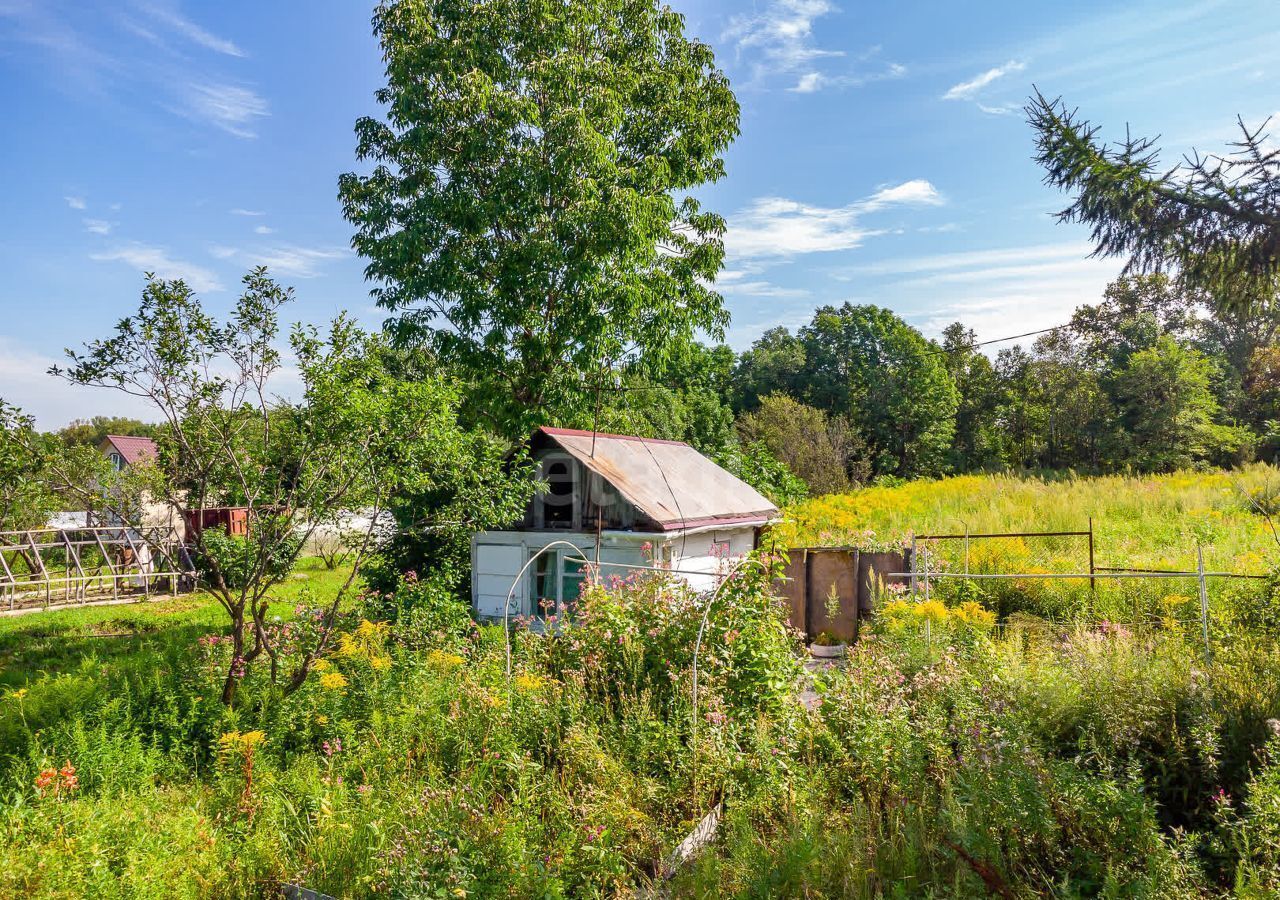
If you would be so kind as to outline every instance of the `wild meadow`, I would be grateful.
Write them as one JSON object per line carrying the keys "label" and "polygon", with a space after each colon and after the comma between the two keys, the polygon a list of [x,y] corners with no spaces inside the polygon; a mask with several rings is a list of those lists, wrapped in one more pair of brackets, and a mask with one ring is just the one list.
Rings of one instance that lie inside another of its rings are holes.
{"label": "wild meadow", "polygon": [[[733,575],[711,609],[699,664],[699,705],[691,705],[692,652],[706,600],[654,574],[590,588],[573,618],[548,636],[481,626],[412,575],[390,592],[365,591],[342,610],[340,628],[301,690],[283,697],[256,666],[229,707],[217,700],[230,652],[223,615],[204,597],[26,615],[0,621],[0,896],[260,897],[296,883],[338,897],[635,896],[662,886],[674,896],[1270,896],[1280,889],[1280,691],[1280,587],[1260,581],[1215,605],[1211,654],[1196,628],[1172,619],[1139,630],[1115,623],[1046,627],[1029,615],[1000,617],[983,594],[886,602],[842,667],[806,674],[799,637],[787,628],[766,573],[751,565]],[[1248,522],[1217,476],[1177,475],[1164,480],[1050,483],[1005,481],[984,515],[1011,516],[1009,495],[1038,498],[1046,516],[1066,515],[1056,488],[1160,521],[1139,498],[1116,498],[1120,485],[1164,508]],[[309,564],[276,589],[268,619],[285,645],[303,631],[341,574]],[[724,813],[717,840],[689,864],[667,872],[669,852],[717,802]],[[962,479],[869,492],[886,511],[894,490],[908,490],[924,511],[958,509]],[[793,522],[850,501],[834,497],[794,511]],[[852,522],[858,529],[909,520],[907,510]],[[798,687],[812,680],[819,699],[812,709],[797,702]]]}
{"label": "wild meadow", "polygon": [[[790,507],[771,537],[780,546],[911,546],[913,535],[1094,531],[1095,564],[1099,568],[1195,572],[1199,549],[1207,572],[1266,575],[1280,556],[1280,521],[1272,521],[1280,494],[1280,469],[1258,463],[1238,470],[1183,470],[1171,473],[1097,476],[1052,473],[1039,477],[972,475],[885,485],[811,499]],[[1199,617],[1196,578],[1169,579],[984,581],[984,598],[1002,614],[1029,613],[1058,622],[1104,620],[1133,625],[1154,625],[1171,617],[1186,621]],[[1089,573],[1089,538],[1079,534],[1067,537],[1021,537],[969,540],[967,571],[999,573]],[[966,566],[964,540],[918,541],[934,572],[961,572]],[[1241,580],[1210,578],[1209,603],[1229,616],[1234,594],[1254,588]],[[932,587],[955,598],[968,590],[959,581],[939,579]]]}

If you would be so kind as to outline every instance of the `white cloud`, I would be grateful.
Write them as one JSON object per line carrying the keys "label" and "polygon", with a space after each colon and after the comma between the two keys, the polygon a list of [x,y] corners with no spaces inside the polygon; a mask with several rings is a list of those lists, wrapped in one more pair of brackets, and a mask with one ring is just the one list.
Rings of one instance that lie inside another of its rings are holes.
{"label": "white cloud", "polygon": [[261,235],[267,235],[272,233],[276,230],[265,225],[260,225],[254,228],[254,233]]}
{"label": "white cloud", "polygon": [[145,4],[142,8],[159,23],[192,42],[212,51],[235,57],[244,57],[245,53],[233,42],[213,34],[185,17],[175,7],[165,4]]}
{"label": "white cloud", "polygon": [[1080,241],[1073,241],[1008,248],[1002,248],[892,259],[850,267],[846,271],[854,274],[877,275],[910,274],[942,270],[965,269],[985,266],[1024,262],[1030,259],[1082,259],[1092,251],[1091,243]]}
{"label": "white cloud", "polygon": [[823,85],[823,76],[817,72],[809,72],[802,75],[796,85],[788,90],[798,93],[812,93],[820,90]]}
{"label": "white cloud", "polygon": [[722,294],[733,296],[767,297],[778,298],[798,298],[811,295],[809,290],[798,288],[787,288],[762,279],[752,278],[762,270],[760,266],[747,265],[735,270],[724,270],[719,273],[713,287]]}
{"label": "white cloud", "polygon": [[1123,268],[1123,260],[1090,258],[1091,246],[1088,242],[1071,241],[1018,247],[1002,247],[883,261],[844,269],[866,290],[869,277],[883,277],[873,292],[893,299],[894,307],[929,334],[938,334],[949,323],[960,321],[977,331],[980,341],[1064,324],[1079,305],[1097,302],[1105,288]]}
{"label": "white cloud", "polygon": [[252,217],[258,217],[266,215],[265,211],[252,210],[241,208],[234,208],[229,211],[232,215]]}
{"label": "white cloud", "polygon": [[[65,90],[92,98],[99,106],[113,104],[133,108],[134,114],[160,109],[246,137],[252,137],[251,121],[268,113],[267,102],[251,90],[217,83],[223,78],[212,74],[205,61],[171,48],[166,39],[172,35],[216,53],[237,57],[245,54],[234,42],[209,32],[182,14],[174,0],[133,0],[129,3],[87,5],[51,0],[0,0],[0,26],[13,24],[0,35],[6,45],[0,53],[11,54],[10,43],[28,46],[38,57],[25,62],[44,71]],[[165,53],[138,44],[139,39],[164,49]]]}
{"label": "white cloud", "polygon": [[255,120],[270,115],[268,102],[251,89],[234,85],[214,83],[189,83],[186,89],[184,114],[198,121],[204,121],[238,137],[245,138],[255,138],[256,134],[251,127]]}
{"label": "white cloud", "polygon": [[861,74],[831,75],[813,71],[803,73],[795,85],[787,90],[794,93],[814,93],[825,88],[857,88],[873,82],[897,79],[905,76],[908,72],[905,66],[892,62],[883,71]]}
{"label": "white cloud", "polygon": [[1025,67],[1025,63],[1015,60],[1011,60],[1003,65],[992,68],[967,81],[954,85],[943,94],[942,99],[947,100],[972,100],[985,87],[1008,74],[1022,71]]}
{"label": "white cloud", "polygon": [[343,248],[310,248],[287,245],[282,245],[268,250],[247,254],[249,262],[254,265],[265,265],[271,273],[301,278],[312,278],[321,274],[320,269],[324,263],[348,256],[351,252]]}
{"label": "white cloud", "polygon": [[141,272],[151,272],[163,279],[184,279],[193,290],[210,292],[224,289],[215,273],[208,269],[189,262],[171,257],[166,249],[134,242],[108,251],[91,254],[90,258],[96,261],[117,261],[126,263]]}
{"label": "white cloud", "polygon": [[[836,10],[835,6],[827,0],[774,0],[761,12],[731,17],[722,38],[733,43],[739,55],[750,55],[754,80],[761,82],[772,75],[802,73],[801,84],[811,75],[818,76],[815,72],[801,72],[819,58],[843,56],[843,52],[820,49],[814,45],[813,21]],[[818,78],[808,78],[813,90],[818,86]]]}
{"label": "white cloud", "polygon": [[351,251],[338,247],[301,247],[294,245],[281,245],[259,250],[247,250],[215,244],[209,247],[210,254],[219,260],[234,259],[247,266],[266,266],[272,275],[300,278],[319,277],[324,263],[349,256]]}
{"label": "white cloud", "polygon": [[86,203],[83,197],[75,196],[66,196],[64,198],[70,208],[76,210],[82,210],[86,209]]}
{"label": "white cloud", "polygon": [[942,196],[929,181],[922,179],[913,179],[898,185],[879,189],[870,198],[860,203],[860,210],[867,213],[887,206],[908,204],[921,205],[940,205],[943,201]]}
{"label": "white cloud", "polygon": [[731,217],[725,239],[726,248],[730,258],[784,257],[807,253],[846,250],[859,246],[865,238],[883,232],[866,228],[859,223],[862,216],[894,205],[936,205],[942,202],[941,194],[928,181],[918,179],[879,189],[869,197],[842,207],[828,208],[776,197],[758,199],[748,207]]}
{"label": "white cloud", "polygon": [[96,234],[105,235],[109,234],[112,228],[112,224],[105,220],[89,218],[82,219],[84,226],[88,232]]}
{"label": "white cloud", "polygon": [[[739,57],[748,60],[752,83],[760,84],[785,75],[791,83],[787,91],[805,94],[825,89],[858,87],[871,82],[902,77],[906,72],[905,67],[891,62],[879,71],[868,73],[835,73],[820,70],[819,61],[845,57],[844,51],[824,49],[817,45],[814,30],[815,21],[838,10],[829,0],[771,0],[762,11],[731,16],[722,36],[725,41],[732,43]],[[863,63],[878,55],[881,47],[875,46],[857,56],[855,61]]]}

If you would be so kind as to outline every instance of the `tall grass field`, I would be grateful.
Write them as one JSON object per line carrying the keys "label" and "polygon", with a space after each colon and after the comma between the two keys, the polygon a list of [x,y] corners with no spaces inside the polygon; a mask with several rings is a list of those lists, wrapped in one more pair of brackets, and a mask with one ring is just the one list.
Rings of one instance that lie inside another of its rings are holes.
{"label": "tall grass field", "polygon": [[[885,545],[907,548],[915,535],[1093,531],[1094,561],[1098,568],[1195,572],[1200,551],[1208,572],[1266,575],[1280,558],[1280,541],[1270,514],[1280,509],[1280,469],[1259,464],[1235,472],[1178,472],[1167,475],[1027,478],[1004,475],[974,475],[880,487],[813,499],[787,510],[785,520],[771,535],[779,546]],[[1135,624],[1148,623],[1172,614],[1198,616],[1191,602],[1199,589],[1196,578],[1099,580],[1091,584],[1082,580],[1026,580],[1016,584],[992,581],[971,583],[1005,614],[1021,609],[1056,620],[1102,619]],[[935,571],[968,572],[1036,573],[1089,573],[1089,539],[1084,536],[968,540],[939,541],[918,541]],[[1211,603],[1245,588],[1240,581],[1214,577],[1209,582]],[[959,591],[960,581],[938,580],[943,593]]]}
{"label": "tall grass field", "polygon": [[[1280,589],[1268,578],[1215,587],[1207,648],[1200,624],[1168,584],[1148,598],[1141,583],[1117,582],[1114,598],[1020,584],[887,597],[842,666],[815,671],[771,587],[781,557],[771,553],[728,578],[713,604],[657,573],[588,588],[572,618],[547,635],[472,625],[463,605],[408,577],[390,594],[363,593],[343,614],[342,631],[300,691],[284,697],[253,669],[230,708],[217,700],[229,658],[222,611],[206,596],[0,618],[0,897],[282,897],[291,884],[339,897],[1164,897],[1275,896],[1280,886]],[[1266,516],[1277,472],[1260,466],[1237,473],[1106,479],[970,477],[878,488],[801,504],[772,535],[779,544],[896,544],[911,532],[1077,530],[1093,516],[1100,561],[1153,568],[1193,566],[1197,544],[1212,568],[1269,573],[1275,555]],[[309,562],[279,589],[270,613],[282,621],[309,616],[343,576]],[[723,812],[714,841],[681,866],[670,853],[713,807]],[[695,707],[691,689],[695,642],[705,615]],[[1058,566],[1031,542],[1020,565]],[[1055,549],[1076,564],[1076,546]]]}

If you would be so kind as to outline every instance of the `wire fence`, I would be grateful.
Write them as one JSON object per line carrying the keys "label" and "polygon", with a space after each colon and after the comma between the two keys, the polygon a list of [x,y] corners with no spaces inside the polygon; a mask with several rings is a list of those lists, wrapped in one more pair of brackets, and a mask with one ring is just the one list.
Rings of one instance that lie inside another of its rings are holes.
{"label": "wire fence", "polygon": [[931,534],[912,537],[905,551],[909,589],[915,599],[937,598],[951,603],[973,598],[997,613],[1003,629],[1015,616],[1058,628],[1139,629],[1195,626],[1208,648],[1211,612],[1219,604],[1230,603],[1243,592],[1255,592],[1269,576],[1259,573],[1207,569],[1199,545],[1186,568],[1176,569],[1101,564],[1092,519],[1085,531]]}

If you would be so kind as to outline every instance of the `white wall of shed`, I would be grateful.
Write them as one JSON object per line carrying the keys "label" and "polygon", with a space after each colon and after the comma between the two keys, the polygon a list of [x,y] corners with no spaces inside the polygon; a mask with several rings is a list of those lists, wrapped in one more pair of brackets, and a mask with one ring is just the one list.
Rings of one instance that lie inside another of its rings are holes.
{"label": "white wall of shed", "polygon": [[[653,559],[670,560],[673,569],[696,590],[707,591],[716,588],[719,576],[734,560],[750,552],[755,542],[755,526],[729,526],[723,530],[703,529],[687,534],[624,532],[605,532],[600,539],[601,576],[606,582],[613,576],[625,578],[636,570],[629,567],[650,565]],[[501,619],[513,582],[531,554],[558,541],[566,541],[577,547],[588,560],[595,560],[596,534],[583,532],[495,531],[475,534],[472,540],[472,605],[478,617],[489,619]],[[531,576],[527,570],[513,591],[509,612],[510,617],[532,614],[530,595]],[[728,541],[729,553],[724,558],[713,555],[712,549],[716,543]]]}
{"label": "white wall of shed", "polygon": [[[668,540],[667,544],[671,549],[672,569],[699,572],[706,575],[681,575],[696,591],[711,591],[717,586],[719,576],[731,566],[733,561],[747,554],[754,548],[755,526],[739,526],[716,530],[701,531],[684,537],[676,536]],[[725,556],[715,556],[712,551],[716,543],[729,542],[729,553]]]}

